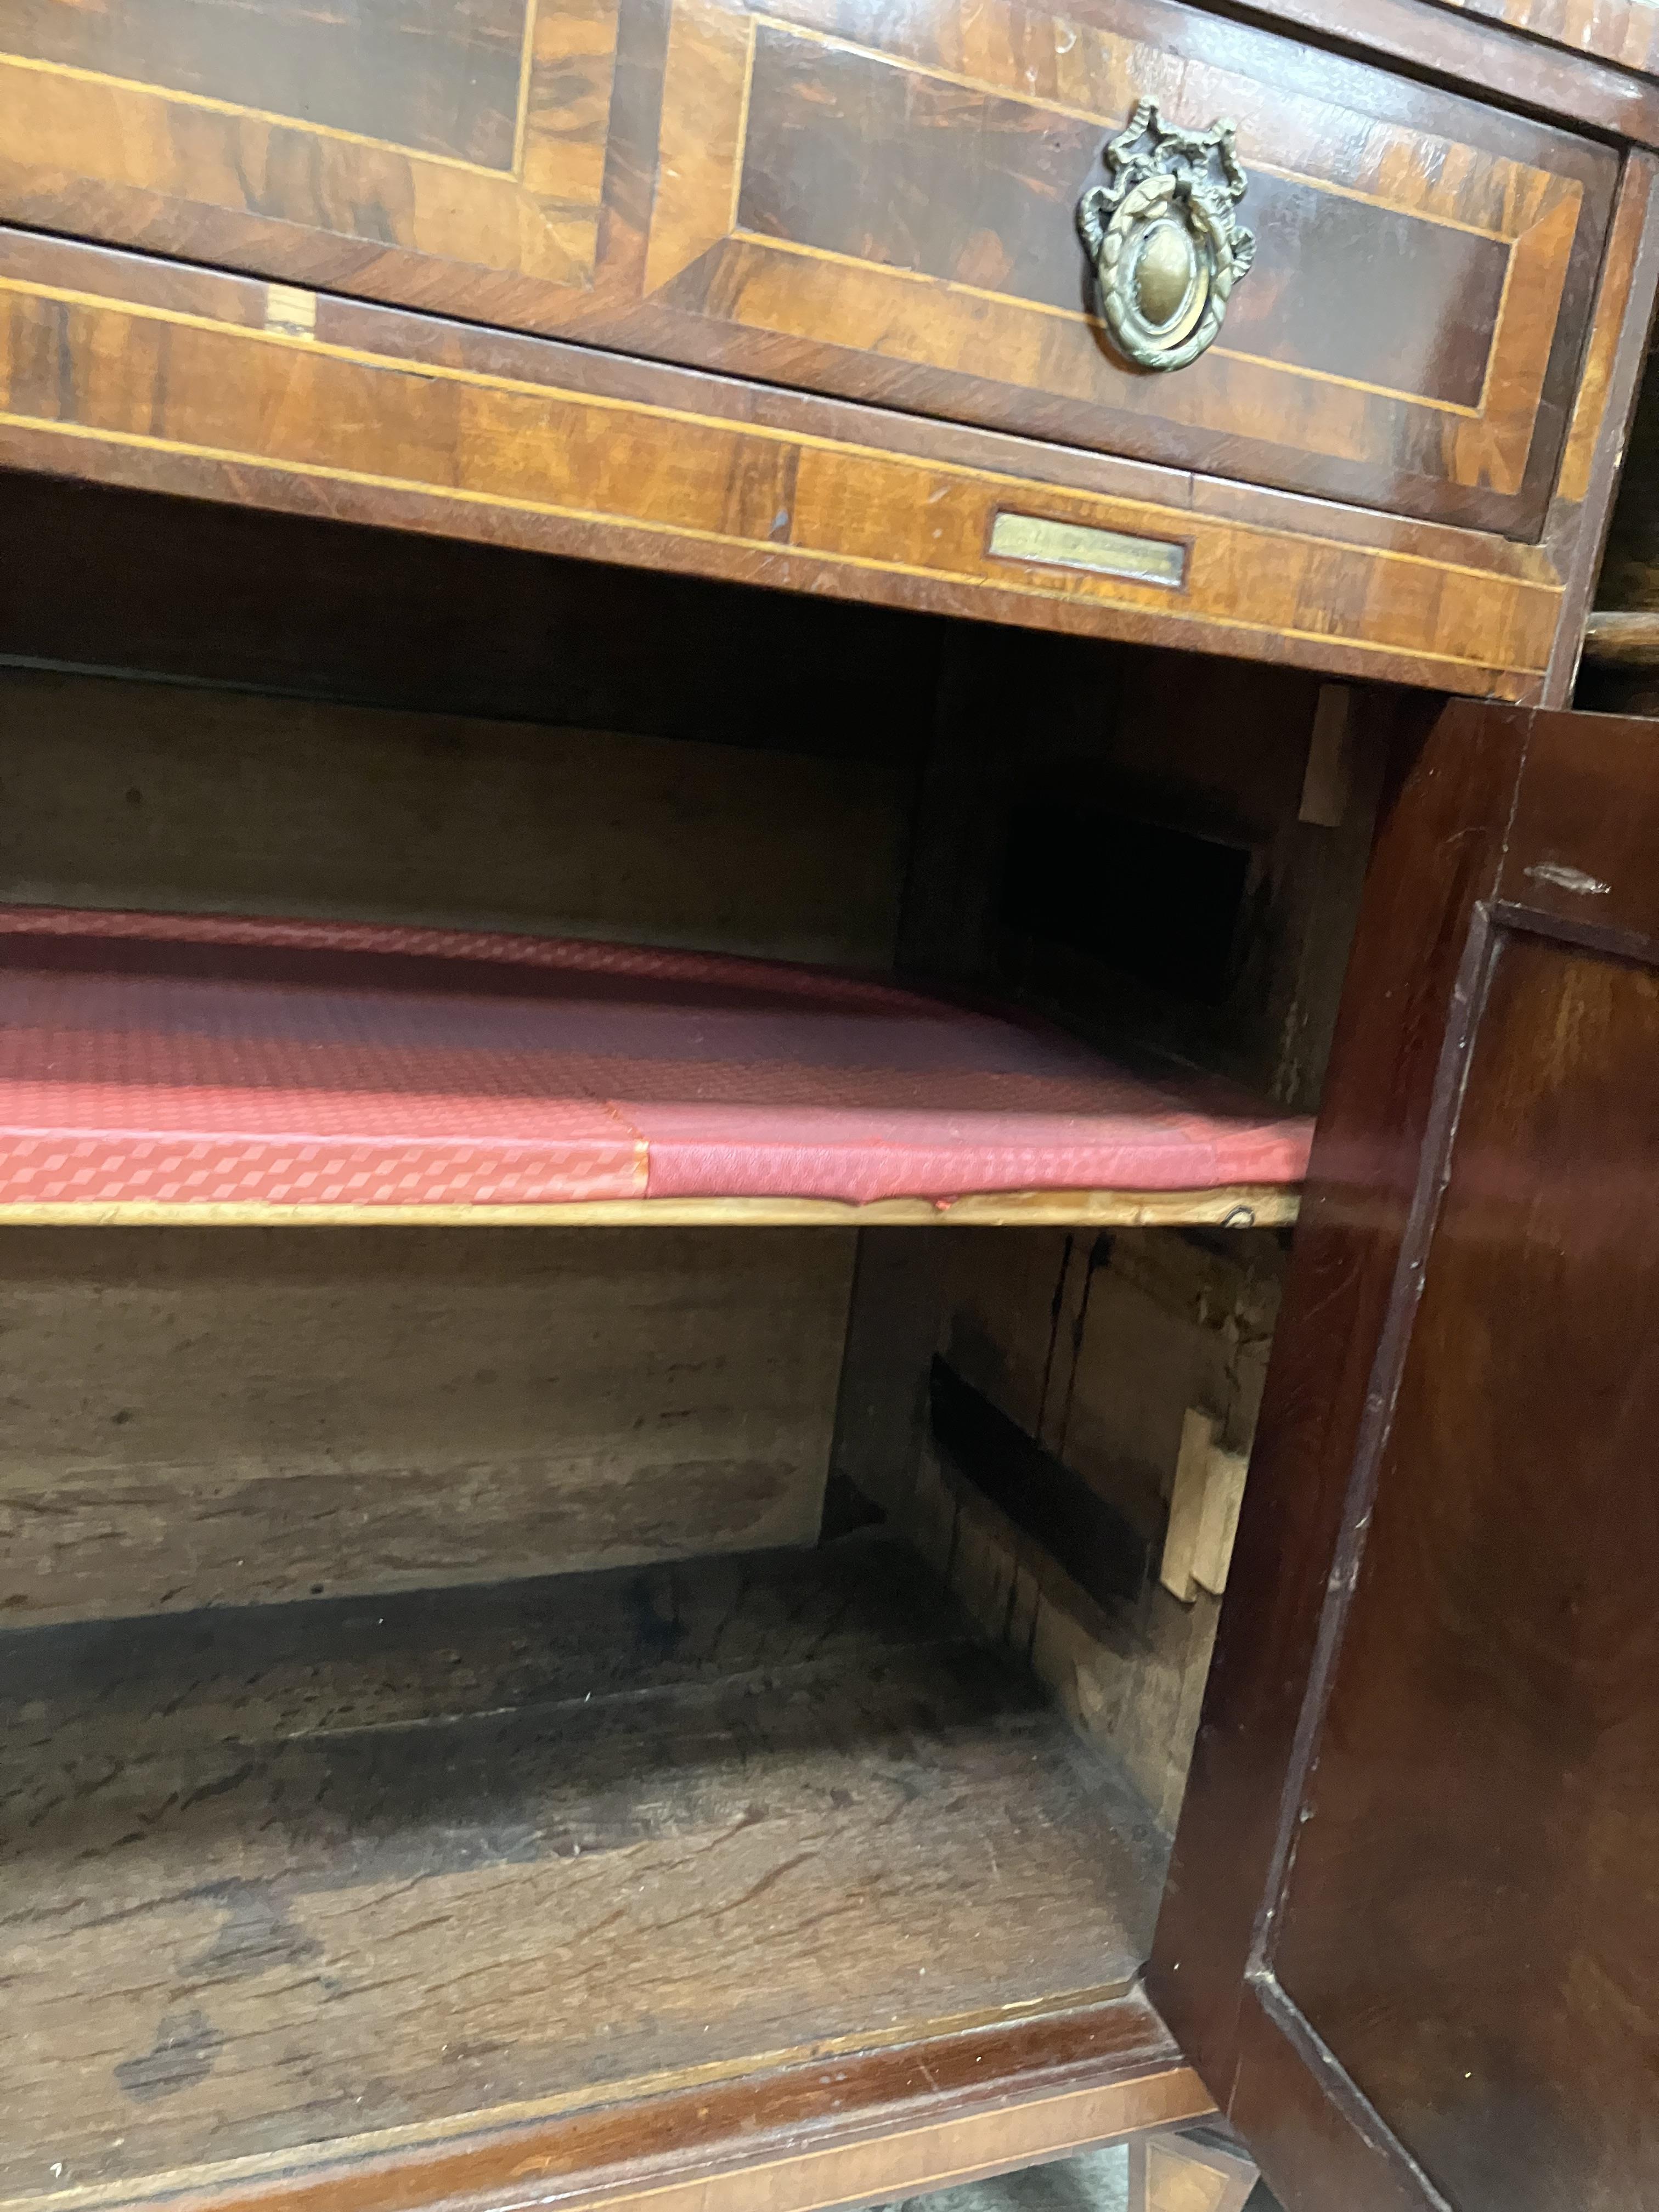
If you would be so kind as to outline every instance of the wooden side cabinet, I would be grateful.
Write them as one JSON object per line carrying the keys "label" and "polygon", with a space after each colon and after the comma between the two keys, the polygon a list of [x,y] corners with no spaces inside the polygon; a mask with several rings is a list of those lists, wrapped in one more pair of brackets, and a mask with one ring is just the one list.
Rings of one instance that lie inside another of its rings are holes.
{"label": "wooden side cabinet", "polygon": [[378,0],[323,13],[277,0],[29,0],[0,32],[0,2212],[834,2212],[1128,2139],[1137,2212],[1238,2212],[1260,2173],[1291,2212],[1627,2212],[1659,2202],[1655,1200],[1659,1175],[1659,724],[1567,708],[1659,287],[1659,76],[1634,14],[1493,0],[867,6],[863,0]]}

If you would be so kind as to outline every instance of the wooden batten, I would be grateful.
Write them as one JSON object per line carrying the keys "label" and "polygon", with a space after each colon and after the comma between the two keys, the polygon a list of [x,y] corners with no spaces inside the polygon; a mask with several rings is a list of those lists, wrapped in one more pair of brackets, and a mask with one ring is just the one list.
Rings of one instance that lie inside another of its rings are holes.
{"label": "wooden batten", "polygon": [[1598,608],[1589,617],[1585,631],[1584,658],[1587,663],[1603,668],[1659,669],[1659,609],[1626,609]]}
{"label": "wooden batten", "polygon": [[1659,529],[1654,516],[1654,489],[1659,477],[1659,362],[1650,350],[1644,370],[1595,594],[1595,605],[1585,620],[1576,703],[1594,711],[1650,715],[1659,710]]}

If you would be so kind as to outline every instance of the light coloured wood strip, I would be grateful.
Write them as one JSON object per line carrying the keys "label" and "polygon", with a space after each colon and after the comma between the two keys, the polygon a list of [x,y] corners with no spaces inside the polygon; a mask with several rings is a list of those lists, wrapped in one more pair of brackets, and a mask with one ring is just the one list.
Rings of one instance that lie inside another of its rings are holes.
{"label": "light coloured wood strip", "polygon": [[595,270],[610,123],[619,14],[618,0],[524,0],[527,15],[525,78],[516,172],[521,231],[526,234],[525,262],[535,265],[538,228],[568,256],[579,282],[591,281]]}
{"label": "light coloured wood strip", "polygon": [[753,22],[740,12],[726,8],[678,5],[672,9],[665,68],[677,97],[665,102],[645,274],[647,292],[657,291],[727,234],[739,178],[754,42]]}
{"label": "light coloured wood strip", "polygon": [[1583,653],[1584,660],[1597,665],[1647,668],[1659,666],[1659,611],[1599,609],[1590,615],[1585,632]]}
{"label": "light coloured wood strip", "polygon": [[1496,21],[1554,43],[1650,75],[1659,74],[1659,9],[1649,0],[1440,0],[1440,4]]}
{"label": "light coloured wood strip", "polygon": [[[1624,185],[1616,204],[1590,337],[1580,374],[1557,489],[1558,501],[1577,505],[1590,494],[1597,453],[1608,438],[1610,409],[1632,290],[1656,220],[1654,203],[1659,173],[1651,156],[1632,155],[1627,162]],[[1638,313],[1651,313],[1645,287],[1634,294]],[[1623,437],[1622,407],[1614,433]]]}
{"label": "light coloured wood strip", "polygon": [[109,1205],[0,1205],[0,1227],[311,1226],[495,1227],[856,1227],[867,1225],[1074,1227],[1209,1225],[1244,1228],[1290,1226],[1298,1217],[1299,1189],[1286,1186],[1240,1185],[1210,1190],[1156,1192],[1045,1190],[969,1194],[947,1200],[890,1199],[860,1204],[812,1198],[684,1198],[579,1201],[559,1205],[362,1206],[130,1201]]}
{"label": "light coloured wood strip", "polygon": [[1499,316],[1488,358],[1478,424],[1459,428],[1455,435],[1461,481],[1490,480],[1503,492],[1517,492],[1525,476],[1553,337],[1559,319],[1560,302],[1583,193],[1577,181],[1559,185],[1533,225],[1512,246]]}

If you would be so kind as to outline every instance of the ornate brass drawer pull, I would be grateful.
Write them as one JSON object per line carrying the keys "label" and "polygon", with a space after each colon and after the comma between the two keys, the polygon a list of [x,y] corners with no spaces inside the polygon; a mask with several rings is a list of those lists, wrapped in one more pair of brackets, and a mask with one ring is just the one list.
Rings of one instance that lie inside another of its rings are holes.
{"label": "ornate brass drawer pull", "polygon": [[1117,347],[1130,362],[1150,370],[1175,370],[1192,362],[1212,343],[1221,327],[1231,291],[1254,260],[1255,237],[1234,222],[1234,210],[1249,183],[1234,152],[1234,123],[1224,118],[1198,133],[1164,124],[1156,102],[1145,99],[1137,105],[1127,128],[1103,149],[1109,181],[1085,191],[1077,207],[1078,225],[1094,270],[1099,311]]}

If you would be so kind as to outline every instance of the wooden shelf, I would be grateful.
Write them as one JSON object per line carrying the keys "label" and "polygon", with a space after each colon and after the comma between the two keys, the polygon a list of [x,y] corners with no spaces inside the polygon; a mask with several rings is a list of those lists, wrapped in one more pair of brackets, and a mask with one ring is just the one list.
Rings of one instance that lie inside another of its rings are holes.
{"label": "wooden shelf", "polygon": [[820,969],[682,952],[530,938],[398,927],[13,908],[0,916],[0,1221],[27,1223],[783,1224],[881,1222],[1278,1224],[1293,1218],[1311,1126],[1179,1070],[1134,1073],[1033,1021]]}
{"label": "wooden shelf", "polygon": [[1628,668],[1659,668],[1659,610],[1630,611],[1597,610],[1588,617],[1583,642],[1583,659],[1595,665]]}
{"label": "wooden shelf", "polygon": [[[1204,2099],[1146,2020],[1116,2015],[1149,1940],[1166,1847],[1138,1798],[1002,1653],[986,1648],[912,1554],[877,1534],[817,1549],[459,1591],[356,1597],[44,1628],[12,1637],[0,1690],[8,1766],[0,2074],[7,2084],[0,2204],[119,2203],[162,2191],[224,2203],[345,2159],[359,2162],[349,2202],[406,2204],[458,2191],[416,2171],[444,2145],[488,2143],[521,2180],[526,2145],[635,2106],[609,2155],[643,2156],[656,2115],[696,2092],[681,2124],[708,2135],[726,2087],[731,2125],[750,2130],[797,2100],[829,2121],[902,2090],[908,2054],[940,2039],[969,2101],[1065,2087],[1093,2094],[1124,2057],[1190,2112]],[[1066,2124],[1110,2130],[1099,2102]]]}

